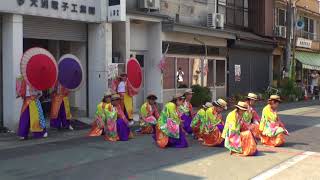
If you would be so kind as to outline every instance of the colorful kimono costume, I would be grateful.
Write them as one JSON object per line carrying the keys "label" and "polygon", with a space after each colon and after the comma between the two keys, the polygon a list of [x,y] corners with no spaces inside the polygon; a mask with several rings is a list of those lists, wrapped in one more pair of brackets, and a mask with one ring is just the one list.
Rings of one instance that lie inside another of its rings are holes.
{"label": "colorful kimono costume", "polygon": [[46,132],[46,123],[43,112],[41,104],[37,96],[42,93],[39,91],[32,89],[28,86],[24,80],[22,82],[21,89],[19,94],[23,99],[23,103],[21,111],[20,119],[19,124],[18,135],[19,137],[28,138],[29,131],[30,132],[32,132],[34,138],[39,138],[43,137]]}
{"label": "colorful kimono costume", "polygon": [[234,110],[228,114],[225,125],[223,131],[222,136],[225,140],[224,144],[226,148],[230,150],[231,153],[237,153],[241,155],[246,156],[254,155],[257,151],[257,145],[255,140],[251,132],[247,130],[248,131],[240,131],[241,127],[241,121],[242,117],[238,117],[237,111],[236,109]]}
{"label": "colorful kimono costume", "polygon": [[60,85],[58,85],[55,93],[53,93],[51,107],[50,119],[51,117],[50,123],[50,127],[57,128],[59,129],[62,128],[66,129],[69,128],[72,117],[70,109],[70,105],[68,96],[69,92],[68,90]]}
{"label": "colorful kimono costume", "polygon": [[98,104],[97,109],[95,115],[95,120],[92,124],[92,127],[90,131],[88,136],[101,136],[103,134],[105,122],[106,122],[106,114],[109,109],[110,112],[111,108],[111,104],[110,103],[106,103],[102,102]]}
{"label": "colorful kimono costume", "polygon": [[193,113],[192,109],[192,104],[189,102],[185,101],[184,104],[179,107],[179,112],[182,113],[181,119],[183,122],[183,128],[188,134],[192,134],[192,130],[191,125],[193,114],[191,113]]}
{"label": "colorful kimono costume", "polygon": [[203,108],[201,108],[194,117],[191,124],[191,127],[195,138],[198,138],[196,139],[202,138],[202,135],[200,131],[202,129],[202,125],[204,121],[205,121],[207,117],[206,116],[206,110]]}
{"label": "colorful kimono costume", "polygon": [[155,132],[155,127],[157,123],[157,119],[158,119],[160,115],[159,116],[158,110],[156,106],[157,105],[151,105],[147,102],[143,104],[140,110],[140,121],[141,133],[144,134],[151,134]]}
{"label": "colorful kimono costume", "polygon": [[261,132],[261,143],[265,145],[271,146],[275,146],[274,147],[283,145],[285,142],[285,136],[284,136],[287,131],[284,126],[284,124],[280,121],[276,111],[273,111],[270,105],[267,105],[263,110],[261,119],[259,129]]}
{"label": "colorful kimono costume", "polygon": [[181,120],[179,117],[176,106],[174,103],[170,102],[165,105],[165,106],[161,114],[157,124],[156,131],[156,141],[157,145],[161,148],[169,147],[182,148],[188,147],[188,143],[186,139],[185,134],[182,129],[181,124]]}
{"label": "colorful kimono costume", "polygon": [[204,140],[203,145],[210,146],[215,146],[219,145],[223,142],[223,138],[221,136],[224,126],[224,123],[223,123],[221,114],[218,114],[213,106],[212,108],[208,108],[206,112],[206,119],[205,119],[201,128],[201,131],[203,139]]}
{"label": "colorful kimono costume", "polygon": [[125,115],[126,115],[127,119],[132,120],[133,118],[133,96],[134,96],[139,93],[134,89],[129,81],[121,81],[117,79],[112,82],[112,89],[116,92],[122,97],[121,102],[121,108]]}
{"label": "colorful kimono costume", "polygon": [[254,108],[250,106],[249,106],[247,111],[243,114],[243,120],[241,126],[241,131],[250,130],[254,136],[255,138],[260,139],[260,133],[259,128],[260,118],[258,114]]}
{"label": "colorful kimono costume", "polygon": [[121,108],[120,105],[115,107],[116,106],[110,105],[107,109],[106,116],[105,135],[105,140],[114,142],[117,141],[128,141],[130,137],[131,139],[133,136],[128,125],[128,121]]}

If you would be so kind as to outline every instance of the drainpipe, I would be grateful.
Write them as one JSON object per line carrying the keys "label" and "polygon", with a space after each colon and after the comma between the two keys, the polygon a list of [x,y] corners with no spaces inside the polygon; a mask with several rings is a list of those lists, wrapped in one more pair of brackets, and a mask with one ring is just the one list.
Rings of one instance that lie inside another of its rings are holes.
{"label": "drainpipe", "polygon": [[[201,86],[204,86],[204,59],[201,59]],[[207,45],[202,41],[198,38],[195,37],[194,40],[198,42],[203,45],[205,52],[205,59],[207,59],[208,52],[207,51]]]}

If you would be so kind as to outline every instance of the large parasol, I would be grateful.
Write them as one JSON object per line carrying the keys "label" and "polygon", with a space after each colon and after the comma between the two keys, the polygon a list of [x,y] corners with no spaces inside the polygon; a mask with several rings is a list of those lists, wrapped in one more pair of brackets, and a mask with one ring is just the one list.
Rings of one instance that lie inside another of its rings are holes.
{"label": "large parasol", "polygon": [[69,90],[74,91],[78,90],[81,86],[84,80],[84,76],[83,69],[81,63],[77,57],[71,54],[66,54],[62,56],[59,61],[58,64],[59,73],[58,80],[61,85]]}
{"label": "large parasol", "polygon": [[28,50],[23,54],[20,64],[20,70],[22,74],[28,85],[32,87],[37,90],[42,90],[40,91],[46,90],[52,88],[55,84],[57,80],[58,73],[57,64],[55,59],[51,53],[46,50],[42,48],[35,47]]}
{"label": "large parasol", "polygon": [[134,89],[138,92],[140,90],[142,83],[143,79],[143,75],[141,67],[138,61],[134,58],[130,58],[127,63],[127,67],[126,67],[128,79]]}

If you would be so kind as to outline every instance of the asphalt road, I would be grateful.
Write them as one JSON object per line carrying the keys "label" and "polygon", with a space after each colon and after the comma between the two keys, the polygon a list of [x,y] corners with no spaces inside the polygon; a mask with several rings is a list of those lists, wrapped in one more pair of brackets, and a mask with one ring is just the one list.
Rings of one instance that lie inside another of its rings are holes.
{"label": "asphalt road", "polygon": [[0,151],[0,179],[6,180],[17,179],[25,179],[80,180],[111,180],[115,179],[146,180],[170,179],[179,180],[218,179],[248,179],[256,177],[256,179],[320,179],[320,116],[319,105],[314,105],[306,107],[300,106],[287,107],[279,114],[291,133],[285,146],[280,148],[270,148],[259,145],[259,155],[252,157],[244,157],[230,156],[225,148],[216,147],[210,148],[201,146],[198,142],[189,138],[190,147],[185,149],[167,149],[163,150],[156,147],[150,136],[136,136],[136,138],[128,142],[120,142],[112,143],[104,141],[103,138],[91,138],[82,136],[61,141],[51,142],[46,142],[32,145],[10,148],[5,148]]}

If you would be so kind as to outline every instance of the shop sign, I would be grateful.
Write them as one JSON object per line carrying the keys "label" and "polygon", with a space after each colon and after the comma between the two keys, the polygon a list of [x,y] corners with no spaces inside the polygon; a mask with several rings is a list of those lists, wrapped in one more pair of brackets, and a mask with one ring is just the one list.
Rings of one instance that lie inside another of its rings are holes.
{"label": "shop sign", "polygon": [[235,80],[236,82],[240,82],[241,78],[241,65],[235,65]]}
{"label": "shop sign", "polygon": [[108,20],[109,22],[126,21],[126,0],[109,0],[108,9]]}
{"label": "shop sign", "polygon": [[296,46],[299,47],[305,48],[309,48],[309,50],[312,46],[312,40],[301,38],[297,38]]}
{"label": "shop sign", "polygon": [[85,21],[97,21],[100,17],[98,19],[97,15],[100,15],[100,9],[96,2],[100,1],[90,0],[2,0],[1,4],[0,11],[15,13],[20,14],[24,14],[38,16],[51,17],[56,18],[76,20]]}

